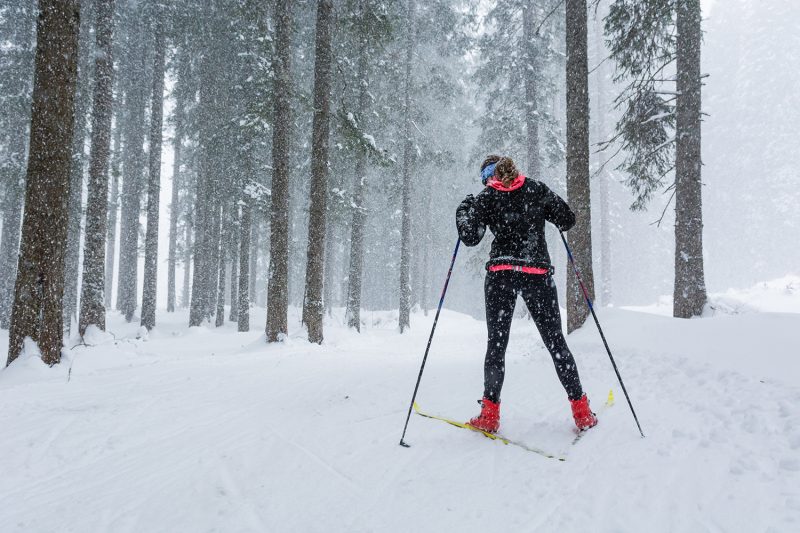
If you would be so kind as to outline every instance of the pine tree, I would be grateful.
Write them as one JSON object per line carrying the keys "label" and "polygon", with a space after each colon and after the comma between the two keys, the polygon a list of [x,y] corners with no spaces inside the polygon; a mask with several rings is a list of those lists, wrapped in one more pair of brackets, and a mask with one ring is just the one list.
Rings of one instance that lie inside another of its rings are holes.
{"label": "pine tree", "polygon": [[158,241],[161,156],[164,80],[165,74],[165,34],[163,22],[163,11],[157,9],[154,15],[154,32],[155,52],[154,56],[150,124],[148,194],[143,291],[141,325],[149,330],[155,327],[157,291]]}
{"label": "pine tree", "polygon": [[[703,258],[701,180],[701,97],[700,47],[702,39],[700,0],[614,0],[606,19],[606,34],[618,72],[616,81],[629,81],[616,103],[624,109],[612,141],[619,140],[626,156],[619,168],[628,174],[627,184],[635,194],[632,209],[645,209],[656,191],[661,189],[672,190],[675,201],[675,275],[673,313],[675,317],[687,318],[701,314],[706,301]],[[673,171],[676,175],[670,185],[666,179]]]}
{"label": "pine tree", "polygon": [[701,9],[699,0],[677,1],[676,14],[677,94],[675,111],[676,121],[675,198],[676,203],[675,252],[674,317],[688,318],[702,314],[707,298],[704,278],[701,162]]}
{"label": "pine tree", "polygon": [[[567,48],[567,191],[568,201],[576,216],[576,223],[570,232],[573,255],[590,298],[594,299],[594,289],[592,259],[591,219],[589,166],[589,108],[587,30],[587,11],[586,0],[566,0]],[[567,265],[569,269],[567,295],[568,333],[583,325],[589,313],[579,282],[571,266]]]}
{"label": "pine tree", "polygon": [[411,177],[414,153],[411,126],[413,79],[412,67],[414,46],[416,35],[414,30],[415,26],[415,0],[408,0],[408,8],[406,26],[405,74],[404,87],[403,112],[404,119],[403,136],[404,141],[403,150],[402,187],[402,223],[401,234],[399,327],[401,333],[410,326],[411,292],[410,278],[411,254]]}
{"label": "pine tree", "polygon": [[332,0],[318,0],[317,7],[316,45],[314,85],[314,109],[312,155],[312,172],[309,213],[309,230],[306,277],[306,287],[303,311],[303,321],[308,329],[309,341],[320,344],[323,340],[323,286],[327,189],[329,154],[330,93],[331,81],[331,39],[333,12]]}
{"label": "pine tree", "polygon": [[123,174],[120,221],[120,250],[119,255],[117,308],[121,311],[128,322],[132,321],[137,306],[139,221],[144,164],[145,114],[148,101],[148,70],[147,66],[149,31],[146,17],[141,11],[141,6],[130,6],[128,16],[132,20],[128,37],[131,46],[129,70],[120,73],[126,78],[125,120]]}
{"label": "pine tree", "polygon": [[96,7],[95,37],[96,43],[90,159],[83,269],[79,323],[80,334],[84,335],[88,326],[94,325],[105,331],[105,317],[104,292],[105,286],[104,271],[108,201],[108,174],[113,98],[113,28],[114,0],[97,0]]}
{"label": "pine tree", "polygon": [[187,83],[189,61],[185,54],[185,48],[182,48],[176,58],[178,73],[178,78],[174,92],[175,98],[175,105],[173,119],[174,125],[173,156],[172,191],[170,207],[169,241],[168,256],[168,273],[167,312],[174,312],[176,305],[176,273],[178,234],[178,222],[181,209],[180,200],[180,192],[185,183],[181,175],[182,151],[185,123],[186,102],[188,95],[184,87]]}
{"label": "pine tree", "polygon": [[289,183],[291,129],[292,125],[290,96],[292,88],[291,67],[291,34],[293,1],[287,0],[276,4],[276,45],[277,55],[274,68],[274,122],[272,155],[273,163],[271,192],[270,232],[270,258],[268,279],[267,314],[266,334],[268,342],[277,342],[288,333],[287,319],[288,307],[288,281]]}
{"label": "pine tree", "polygon": [[241,202],[241,217],[239,229],[239,273],[238,286],[233,288],[238,291],[238,301],[237,324],[239,332],[245,332],[249,331],[250,325],[250,319],[249,315],[250,305],[250,249],[252,225],[252,199],[245,190]]}
{"label": "pine tree", "polygon": [[78,78],[75,101],[75,122],[72,145],[72,161],[71,174],[65,274],[64,317],[67,329],[71,328],[73,319],[77,319],[79,286],[78,286],[81,237],[83,233],[81,222],[84,214],[83,195],[86,162],[85,145],[87,130],[87,120],[92,99],[92,60],[95,52],[91,29],[95,11],[93,3],[82,1],[79,8],[80,13]]}
{"label": "pine tree", "polygon": [[[364,203],[364,192],[366,175],[367,153],[362,149],[357,155],[355,164],[352,191],[352,208],[351,247],[349,261],[349,277],[347,307],[348,327],[353,328],[360,332],[361,321],[360,317],[362,290],[364,251],[364,227],[366,215]],[[358,99],[359,125],[365,128],[369,110],[370,100],[368,75],[367,71],[369,59],[367,53],[368,39],[365,35],[361,40],[360,45],[358,64],[358,72],[359,92]]]}
{"label": "pine tree", "polygon": [[9,329],[19,249],[25,184],[28,132],[30,120],[35,50],[36,10],[33,4],[16,3],[8,7],[0,30],[6,41],[0,52],[0,183],[4,184],[2,203],[2,233],[0,237],[0,329]]}
{"label": "pine tree", "polygon": [[22,233],[9,340],[8,365],[20,355],[26,336],[37,342],[44,362],[51,365],[59,362],[63,343],[63,302],[66,235],[68,212],[67,208],[77,76],[79,13],[77,0],[40,0],[37,28],[37,42],[25,204]]}
{"label": "pine tree", "polygon": [[120,167],[122,156],[121,139],[122,127],[120,123],[123,115],[122,111],[123,95],[121,90],[117,94],[117,101],[113,131],[113,143],[110,175],[111,173],[111,187],[108,200],[107,212],[107,227],[105,261],[105,270],[104,303],[107,310],[112,308],[114,274],[116,255],[116,233],[120,200],[119,189],[119,182],[121,175]]}
{"label": "pine tree", "polygon": [[554,186],[553,169],[563,161],[563,136],[551,108],[556,96],[555,78],[563,75],[560,65],[560,52],[554,48],[562,46],[563,32],[555,14],[560,4],[545,12],[541,3],[528,0],[498,0],[489,10],[484,21],[487,31],[478,39],[479,65],[476,74],[479,92],[486,98],[486,112],[481,114],[478,122],[481,129],[476,159],[482,160],[486,153],[500,153],[513,158],[528,175]]}

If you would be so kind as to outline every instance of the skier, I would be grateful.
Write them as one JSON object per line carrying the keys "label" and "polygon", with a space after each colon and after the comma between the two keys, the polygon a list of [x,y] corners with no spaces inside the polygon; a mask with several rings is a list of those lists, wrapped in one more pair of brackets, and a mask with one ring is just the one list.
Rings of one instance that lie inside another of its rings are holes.
{"label": "skier", "polygon": [[499,428],[500,394],[504,380],[506,348],[517,295],[521,295],[552,357],[560,380],[569,398],[575,423],[580,431],[597,425],[596,415],[590,410],[588,397],[583,392],[575,361],[563,336],[556,289],[544,232],[545,221],[553,223],[562,231],[568,231],[575,223],[575,216],[565,201],[540,182],[520,174],[510,158],[490,154],[481,165],[481,179],[486,188],[476,196],[468,195],[460,204],[456,213],[456,223],[460,239],[466,246],[475,246],[482,240],[487,225],[494,235],[485,280],[485,298],[488,338],[484,369],[484,392],[481,413],[467,423],[474,427],[494,434]]}

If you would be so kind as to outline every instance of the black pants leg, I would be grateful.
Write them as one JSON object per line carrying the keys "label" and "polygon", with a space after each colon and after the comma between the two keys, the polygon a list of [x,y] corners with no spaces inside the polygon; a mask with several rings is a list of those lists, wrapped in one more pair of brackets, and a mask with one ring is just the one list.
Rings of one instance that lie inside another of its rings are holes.
{"label": "black pants leg", "polygon": [[488,338],[484,370],[485,382],[484,397],[494,402],[498,402],[504,379],[505,363],[505,354],[509,338],[509,333],[517,296],[517,291],[512,274],[517,273],[505,271],[503,272],[488,272],[485,279],[485,295]]}
{"label": "black pants leg", "polygon": [[575,361],[562,332],[561,319],[555,282],[550,274],[545,276],[520,274],[526,277],[522,280],[521,289],[521,294],[546,346],[552,357],[559,378],[570,399],[575,400],[580,399],[583,393],[581,384]]}

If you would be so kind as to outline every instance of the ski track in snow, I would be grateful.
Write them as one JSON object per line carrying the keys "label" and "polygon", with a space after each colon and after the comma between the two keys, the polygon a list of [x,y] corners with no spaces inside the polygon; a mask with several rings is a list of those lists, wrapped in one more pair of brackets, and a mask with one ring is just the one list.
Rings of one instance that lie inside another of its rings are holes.
{"label": "ski track in snow", "polygon": [[[137,327],[111,314],[109,324],[117,339],[98,333],[96,346],[67,349],[64,363],[48,369],[35,357],[25,356],[0,373],[0,532],[101,531],[116,532],[383,531],[800,531],[800,362],[796,358],[800,314],[757,313],[684,321],[632,311],[601,309],[600,318],[646,434],[641,440],[593,323],[568,338],[589,396],[598,408],[613,388],[617,404],[601,412],[599,425],[574,446],[570,409],[549,357],[531,322],[517,318],[508,351],[501,430],[505,435],[568,458],[559,462],[412,414],[405,448],[397,446],[433,316],[414,315],[411,334],[398,335],[387,316],[358,335],[345,330],[338,315],[328,321],[324,346],[308,345],[296,324],[287,343],[267,347],[260,331],[265,314],[256,308],[252,316],[253,333],[239,334],[233,325],[186,329],[186,314],[159,313],[160,326],[145,339],[136,339]],[[418,397],[423,410],[460,420],[476,414],[482,389],[485,324],[446,310],[440,321]],[[7,332],[1,331],[0,350],[7,351]]]}

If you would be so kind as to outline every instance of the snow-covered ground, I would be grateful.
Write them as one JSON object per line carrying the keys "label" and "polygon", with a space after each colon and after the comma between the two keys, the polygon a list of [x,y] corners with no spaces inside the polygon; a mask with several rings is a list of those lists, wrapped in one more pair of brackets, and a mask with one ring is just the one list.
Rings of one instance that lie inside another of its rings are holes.
{"label": "snow-covered ground", "polygon": [[[397,446],[433,316],[414,315],[411,334],[399,336],[390,313],[364,313],[368,323],[359,336],[342,328],[340,315],[328,320],[324,346],[309,345],[297,329],[285,345],[267,346],[262,336],[263,310],[254,310],[252,333],[239,334],[233,326],[186,329],[187,315],[159,313],[160,326],[145,339],[137,337],[137,327],[110,316],[112,336],[94,335],[90,346],[74,346],[61,365],[48,369],[34,356],[23,357],[0,374],[0,531],[5,532],[406,531],[634,531],[800,531],[800,313],[769,313],[765,289],[737,293],[754,313],[724,314],[688,321],[625,309],[600,309],[600,317],[647,437],[640,438],[593,323],[569,337],[588,394],[598,408],[613,388],[617,404],[600,412],[600,424],[574,447],[568,402],[532,323],[517,319],[508,352],[501,430],[508,435],[567,457],[561,463],[436,421],[413,416],[407,436],[410,449]],[[465,420],[476,412],[481,391],[485,324],[447,310],[441,318],[418,398],[425,410]],[[6,354],[7,332],[0,332],[0,353]]]}

